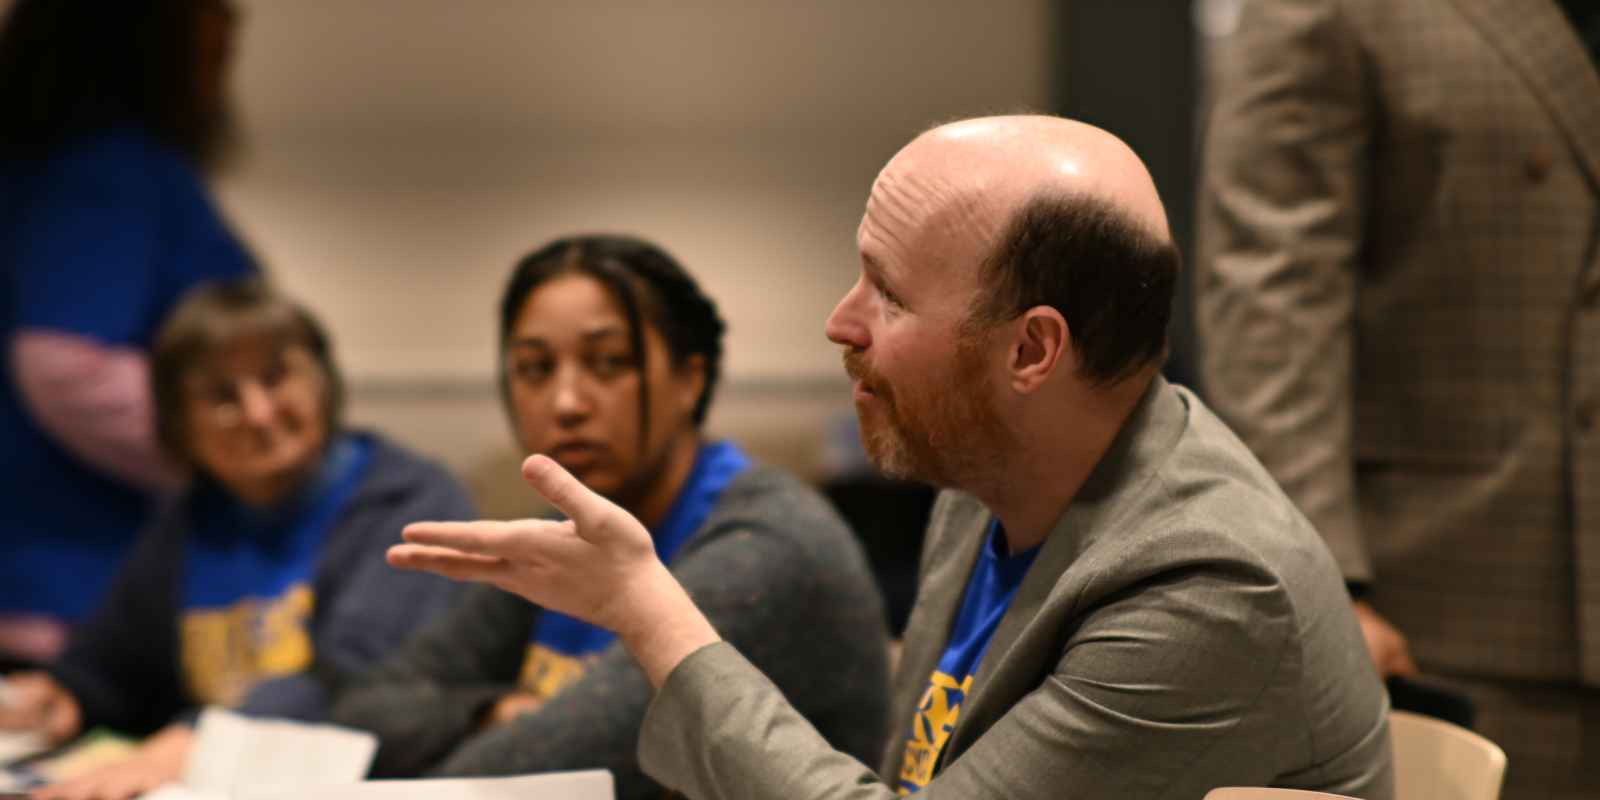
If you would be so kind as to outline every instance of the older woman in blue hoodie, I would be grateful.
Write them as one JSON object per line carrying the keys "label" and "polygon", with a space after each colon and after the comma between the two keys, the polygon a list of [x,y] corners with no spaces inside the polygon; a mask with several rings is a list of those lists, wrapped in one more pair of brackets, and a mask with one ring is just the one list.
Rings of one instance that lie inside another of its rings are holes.
{"label": "older woman in blue hoodie", "polygon": [[341,424],[342,388],[326,337],[312,317],[256,279],[204,286],[185,298],[159,332],[151,359],[159,438],[173,457],[192,467],[191,486],[148,527],[99,612],[74,630],[65,653],[48,671],[11,675],[0,728],[32,728],[58,743],[99,724],[138,735],[154,733],[132,757],[35,795],[66,800],[122,800],[179,777],[191,745],[193,711],[203,705],[229,706],[251,715],[314,719],[324,716],[328,692],[341,675],[366,668],[452,599],[453,588],[445,581],[391,571],[382,556],[407,521],[471,516],[473,509],[463,488],[442,469],[371,434],[346,431]]}

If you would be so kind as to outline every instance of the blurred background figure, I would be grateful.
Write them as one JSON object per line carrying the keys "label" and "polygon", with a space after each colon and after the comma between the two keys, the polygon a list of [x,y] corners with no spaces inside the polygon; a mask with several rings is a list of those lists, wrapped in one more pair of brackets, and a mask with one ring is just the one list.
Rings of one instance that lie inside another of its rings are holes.
{"label": "blurred background figure", "polygon": [[409,521],[471,518],[474,510],[463,488],[441,468],[370,434],[346,431],[341,425],[343,388],[327,339],[314,319],[256,278],[196,288],[181,302],[155,341],[152,368],[159,438],[174,462],[192,469],[193,482],[144,532],[100,610],[73,631],[68,648],[47,671],[8,675],[8,703],[0,708],[0,729],[38,730],[59,744],[97,725],[148,738],[130,758],[41,791],[39,797],[75,800],[122,800],[179,778],[192,742],[192,712],[205,703],[234,707],[247,714],[316,720],[324,716],[329,690],[344,675],[361,671],[394,648],[456,595],[453,583],[389,569],[383,555]]}
{"label": "blurred background figure", "polygon": [[1350,581],[1372,659],[1389,676],[1424,672],[1469,693],[1477,706],[1477,727],[1509,754],[1506,798],[1600,797],[1600,505],[1600,225],[1600,4],[1577,0],[1249,0],[1222,57],[1201,195],[1197,297],[1209,396],[1327,538]]}
{"label": "blurred background figure", "polygon": [[[639,517],[650,528],[657,552],[726,639],[764,669],[829,740],[860,759],[876,758],[883,742],[888,700],[887,638],[881,601],[861,549],[823,497],[783,471],[755,463],[734,442],[708,439],[701,431],[721,374],[724,324],[714,303],[671,256],[647,242],[619,235],[559,238],[518,262],[500,302],[501,386],[507,416],[522,452],[548,454],[593,489]],[[635,759],[639,728],[653,693],[644,673],[611,634],[489,586],[475,586],[456,607],[409,642],[403,650],[341,693],[334,720],[379,734],[378,777],[498,775],[590,768],[611,769],[619,798],[654,798],[664,791],[642,773]],[[530,511],[539,496],[524,486]]]}
{"label": "blurred background figure", "polygon": [[15,0],[0,27],[0,316],[6,371],[0,392],[0,532],[7,554],[0,562],[0,664],[51,660],[65,641],[65,625],[93,609],[147,514],[151,492],[174,488],[179,473],[158,449],[153,431],[146,351],[159,321],[182,292],[202,279],[250,274],[251,260],[215,212],[200,174],[219,154],[227,129],[226,76],[232,48],[234,11],[222,0]]}

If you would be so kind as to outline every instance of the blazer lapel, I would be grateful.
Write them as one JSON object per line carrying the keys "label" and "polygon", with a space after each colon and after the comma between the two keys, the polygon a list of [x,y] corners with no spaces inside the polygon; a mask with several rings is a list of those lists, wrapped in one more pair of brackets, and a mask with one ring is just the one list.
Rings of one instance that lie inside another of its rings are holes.
{"label": "blazer lapel", "polygon": [[[1057,596],[1063,577],[1081,554],[1101,536],[1115,536],[1120,522],[1136,512],[1145,486],[1162,464],[1187,426],[1187,408],[1174,389],[1157,375],[1109,449],[1051,531],[996,630],[974,680],[973,692],[966,698],[952,736],[940,756],[940,767],[965,749],[1036,682],[1038,668],[1032,663],[1059,658],[1059,649],[1049,652],[1018,645],[1020,641],[1050,605],[1071,607],[1073,598]],[[1069,632],[1054,629],[1047,637],[1055,648]],[[1042,623],[1056,627],[1049,618]]]}
{"label": "blazer lapel", "polygon": [[1600,188],[1600,73],[1563,11],[1551,0],[1454,0],[1457,6],[1523,78],[1564,131],[1587,174],[1592,187]]}
{"label": "blazer lapel", "polygon": [[917,598],[907,622],[900,662],[894,676],[889,739],[881,772],[890,781],[898,777],[905,743],[918,706],[947,643],[948,637],[977,559],[991,515],[981,504],[969,496],[955,492],[945,492],[930,524],[924,546],[929,554],[919,584]]}

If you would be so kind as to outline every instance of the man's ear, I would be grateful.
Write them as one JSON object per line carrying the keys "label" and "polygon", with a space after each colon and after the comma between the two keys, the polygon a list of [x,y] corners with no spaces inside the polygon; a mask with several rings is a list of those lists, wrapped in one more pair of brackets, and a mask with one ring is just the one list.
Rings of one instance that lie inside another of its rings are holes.
{"label": "man's ear", "polygon": [[1075,370],[1077,360],[1073,348],[1069,326],[1059,311],[1048,306],[1037,306],[1028,310],[1012,323],[1017,331],[1008,356],[1007,367],[1012,388],[1020,394],[1030,394],[1038,390],[1060,369]]}

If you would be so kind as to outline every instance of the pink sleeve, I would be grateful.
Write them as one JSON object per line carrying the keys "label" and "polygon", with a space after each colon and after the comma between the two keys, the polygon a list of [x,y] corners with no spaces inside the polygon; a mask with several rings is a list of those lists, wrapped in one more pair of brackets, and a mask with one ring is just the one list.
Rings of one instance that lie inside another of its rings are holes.
{"label": "pink sleeve", "polygon": [[24,404],[38,425],[66,450],[100,471],[145,490],[171,490],[182,482],[182,471],[161,452],[154,435],[154,417],[147,359],[142,350],[108,346],[86,337],[35,328],[19,330],[10,343],[10,366]]}

